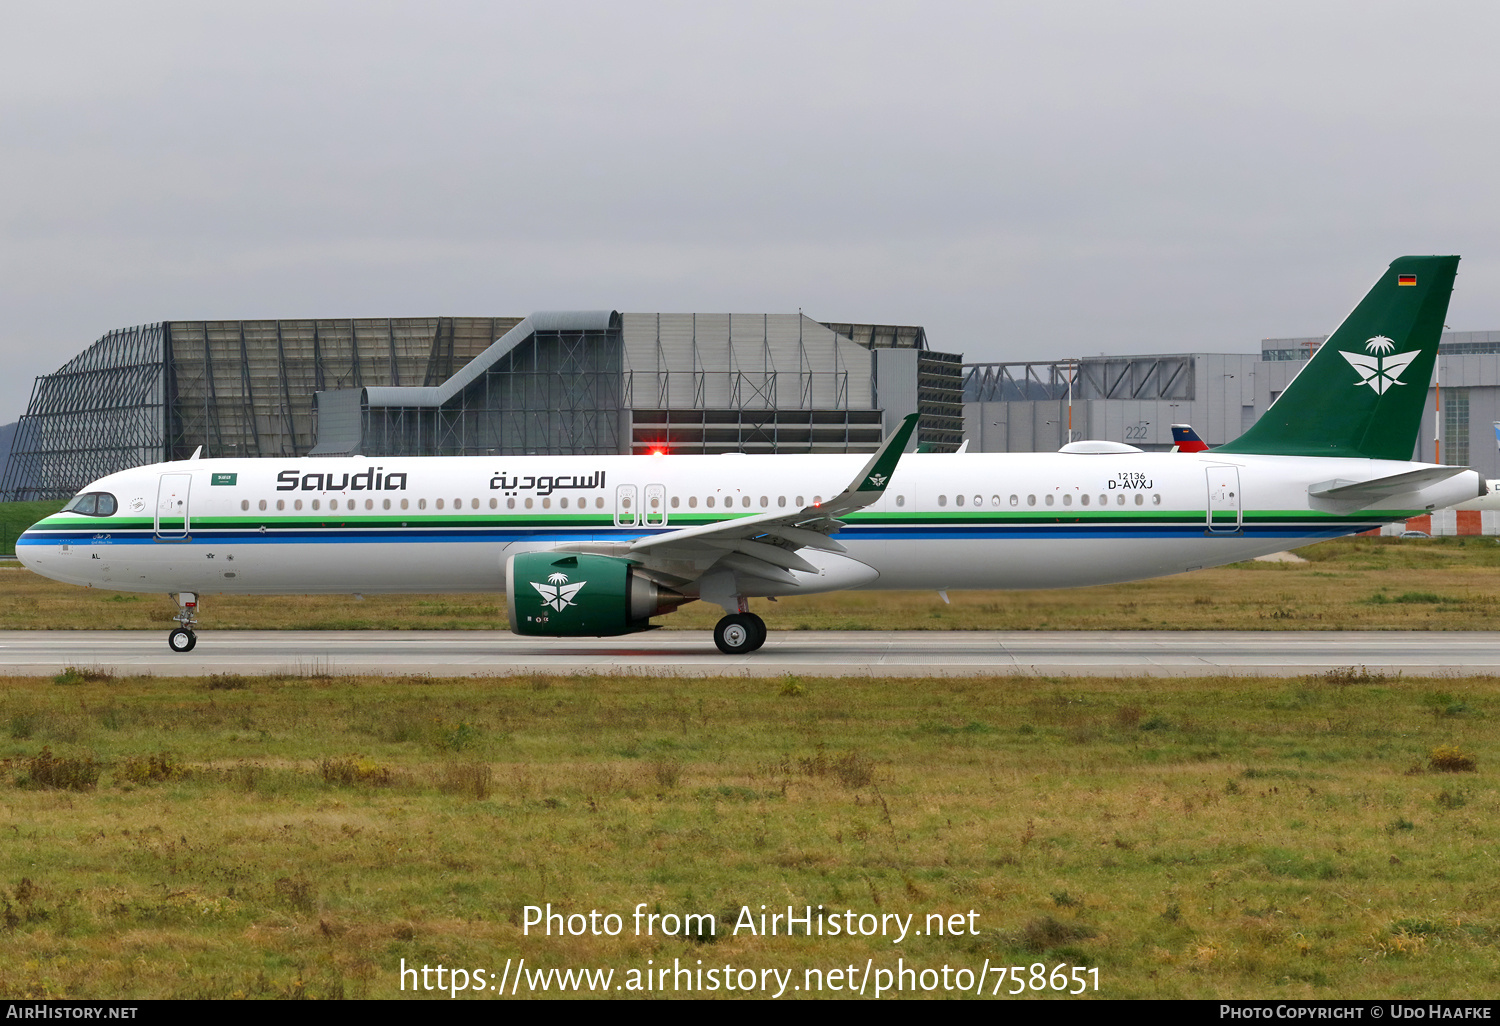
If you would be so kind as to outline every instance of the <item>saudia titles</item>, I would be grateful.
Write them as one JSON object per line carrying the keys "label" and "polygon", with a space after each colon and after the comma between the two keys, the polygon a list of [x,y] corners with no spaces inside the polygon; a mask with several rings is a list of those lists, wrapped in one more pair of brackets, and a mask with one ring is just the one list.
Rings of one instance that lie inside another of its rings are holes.
{"label": "saudia titles", "polygon": [[557,491],[568,490],[591,490],[604,488],[606,472],[598,471],[590,475],[533,475],[509,477],[503,472],[497,473],[490,479],[489,486],[490,490],[499,490],[508,495],[513,495],[520,491],[534,491],[541,496],[547,496]]}
{"label": "saudia titles", "polygon": [[377,490],[405,490],[407,486],[407,472],[382,473],[384,467],[375,467],[356,474],[312,473],[304,474],[296,470],[282,471],[277,476],[277,491],[299,490],[312,491]]}

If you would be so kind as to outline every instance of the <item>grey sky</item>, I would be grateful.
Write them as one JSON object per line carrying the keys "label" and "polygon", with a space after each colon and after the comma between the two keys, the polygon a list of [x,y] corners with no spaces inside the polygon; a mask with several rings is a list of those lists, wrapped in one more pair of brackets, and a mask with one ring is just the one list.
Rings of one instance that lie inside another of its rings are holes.
{"label": "grey sky", "polygon": [[1499,6],[1489,3],[654,3],[22,3],[0,0],[0,354],[0,423],[22,413],[32,383],[111,328],[161,319],[524,314],[546,308],[806,312],[816,318],[925,324],[934,345],[976,359],[1045,359],[1080,353],[1255,349],[1259,338],[1329,331],[1393,257],[1410,252],[1464,255],[1449,322],[1456,329],[1500,328]]}

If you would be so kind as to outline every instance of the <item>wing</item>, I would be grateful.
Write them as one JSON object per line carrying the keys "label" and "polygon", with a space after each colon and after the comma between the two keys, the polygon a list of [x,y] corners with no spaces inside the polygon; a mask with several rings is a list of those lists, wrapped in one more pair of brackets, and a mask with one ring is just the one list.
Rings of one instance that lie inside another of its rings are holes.
{"label": "wing", "polygon": [[706,524],[639,539],[630,545],[627,555],[653,568],[689,581],[712,569],[726,569],[738,577],[743,575],[786,584],[798,583],[792,571],[817,573],[819,568],[797,554],[799,548],[841,553],[846,549],[830,537],[843,526],[837,518],[880,500],[917,425],[919,414],[908,415],[846,487],[830,500],[789,513],[769,513]]}

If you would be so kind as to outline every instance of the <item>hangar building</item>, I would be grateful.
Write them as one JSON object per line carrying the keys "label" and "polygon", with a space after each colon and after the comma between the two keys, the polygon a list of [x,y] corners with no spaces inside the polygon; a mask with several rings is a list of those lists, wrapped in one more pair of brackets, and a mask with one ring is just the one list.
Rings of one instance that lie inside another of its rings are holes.
{"label": "hangar building", "polygon": [[937,450],[955,450],[963,437],[960,355],[932,351],[921,327],[819,322],[800,314],[684,314],[588,311],[535,313],[528,317],[201,321],[164,321],[110,332],[54,373],[37,378],[28,410],[19,423],[0,489],[4,500],[67,498],[95,477],[142,464],[189,457],[200,445],[205,456],[578,454],[648,452],[873,452],[888,429],[908,413],[921,412],[920,441]]}

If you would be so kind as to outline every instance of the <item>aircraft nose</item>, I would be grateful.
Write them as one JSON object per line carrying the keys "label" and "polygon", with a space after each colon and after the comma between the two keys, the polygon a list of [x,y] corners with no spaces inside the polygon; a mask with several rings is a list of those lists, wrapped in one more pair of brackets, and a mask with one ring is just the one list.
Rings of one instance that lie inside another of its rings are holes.
{"label": "aircraft nose", "polygon": [[18,537],[14,546],[16,557],[21,564],[31,570],[37,570],[34,553],[36,537],[31,530],[26,530]]}

